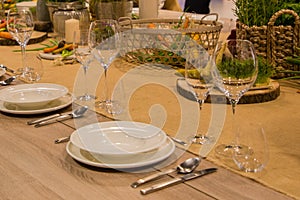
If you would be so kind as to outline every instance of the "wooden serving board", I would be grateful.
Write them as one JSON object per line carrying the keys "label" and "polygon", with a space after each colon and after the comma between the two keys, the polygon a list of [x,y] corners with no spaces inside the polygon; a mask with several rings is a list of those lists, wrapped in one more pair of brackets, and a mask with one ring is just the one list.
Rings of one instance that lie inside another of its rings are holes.
{"label": "wooden serving board", "polygon": [[[245,104],[260,103],[275,100],[280,94],[280,85],[277,81],[273,80],[271,81],[270,81],[269,85],[257,87],[253,87],[243,95],[239,101],[239,104]],[[178,79],[177,84],[177,91],[183,96],[191,100],[195,100],[195,99],[192,93],[190,92],[188,87],[184,79]],[[217,90],[213,90],[212,94],[214,103],[218,103],[219,102],[221,103],[225,101],[229,102],[222,93]],[[204,101],[211,104],[211,96],[207,96],[209,97]]]}
{"label": "wooden serving board", "polygon": [[[33,44],[41,42],[47,38],[47,33],[45,32],[34,31],[32,34],[32,35],[29,41],[28,40],[28,44]],[[8,46],[19,45],[18,42],[13,39],[8,39],[0,38],[0,45],[4,45]]]}

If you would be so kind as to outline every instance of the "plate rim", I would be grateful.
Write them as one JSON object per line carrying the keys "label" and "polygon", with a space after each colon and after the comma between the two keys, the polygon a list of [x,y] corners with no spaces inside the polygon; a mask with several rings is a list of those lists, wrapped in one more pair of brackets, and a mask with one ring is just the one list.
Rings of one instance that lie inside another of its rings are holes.
{"label": "plate rim", "polygon": [[[1,90],[0,91],[0,101],[12,103],[18,104],[19,103],[27,103],[44,102],[42,101],[24,102],[17,102],[9,100],[9,101],[5,98],[2,97],[6,94],[6,96],[9,92],[18,90],[27,89],[31,89],[33,90],[39,88],[45,87],[49,88],[53,88],[57,89],[61,88],[63,92],[61,93],[64,94],[59,97],[52,98],[48,100],[43,100],[46,101],[52,101],[59,98],[64,96],[69,93],[69,92],[68,88],[62,85],[53,83],[38,83],[30,84],[24,83],[26,84],[21,84],[7,87]],[[28,88],[25,87],[29,86],[28,87]]]}
{"label": "plate rim", "polygon": [[68,100],[64,103],[60,105],[49,108],[33,110],[12,110],[5,108],[4,103],[4,102],[0,100],[0,111],[3,112],[13,114],[27,115],[36,114],[40,114],[54,111],[59,110],[68,106],[72,104],[74,100],[73,95],[71,93],[67,93],[67,94],[57,99],[58,100],[64,98],[68,98]]}
{"label": "plate rim", "polygon": [[[76,137],[75,135],[77,134],[79,138],[78,131],[78,129],[72,132],[72,133],[70,136],[70,141],[71,141],[73,145],[77,146],[77,147],[87,151],[95,153],[104,155],[109,156],[109,155],[114,156],[119,155],[117,156],[134,155],[140,153],[146,152],[155,149],[159,148],[160,146],[166,142],[167,138],[167,134],[161,129],[151,124],[143,123],[144,122],[128,121],[108,121],[104,122],[98,122],[90,124],[87,125],[79,128],[80,129],[86,127],[86,128],[94,126],[99,126],[101,130],[101,125],[110,126],[115,126],[117,122],[118,123],[123,123],[118,127],[130,128],[128,125],[135,123],[151,127],[152,128],[159,130],[163,136],[162,135],[162,140],[159,141],[155,146],[150,148],[150,147],[139,151],[133,152],[120,151],[113,153],[115,152],[102,152],[102,153],[88,149],[84,147],[80,146],[73,142],[75,140],[72,138]],[[107,129],[107,127],[103,127],[103,129]],[[143,138],[139,138],[142,140],[143,140]],[[128,126],[123,126],[126,125]]]}
{"label": "plate rim", "polygon": [[[170,149],[168,151],[157,158],[151,160],[151,158],[140,162],[129,163],[125,164],[111,164],[107,163],[95,162],[91,160],[88,159],[81,154],[80,153],[81,158],[77,155],[74,154],[70,148],[74,148],[78,151],[80,151],[80,148],[75,145],[70,141],[67,143],[66,148],[67,154],[73,158],[75,160],[81,163],[91,166],[103,168],[116,169],[129,169],[143,167],[152,165],[156,163],[158,163],[166,159],[171,156],[174,152],[176,148],[176,146],[174,142],[168,137],[165,143],[169,143],[168,145]],[[163,152],[161,147],[157,151]]]}

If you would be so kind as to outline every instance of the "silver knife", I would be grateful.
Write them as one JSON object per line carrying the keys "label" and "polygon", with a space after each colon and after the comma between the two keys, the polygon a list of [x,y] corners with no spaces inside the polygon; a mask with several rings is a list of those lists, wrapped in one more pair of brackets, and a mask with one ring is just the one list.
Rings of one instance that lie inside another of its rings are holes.
{"label": "silver knife", "polygon": [[2,68],[6,70],[6,71],[14,74],[15,72],[15,71],[7,67],[2,64],[0,64],[0,68]]}
{"label": "silver knife", "polygon": [[217,171],[217,168],[209,168],[207,169],[206,169],[191,173],[178,178],[172,179],[172,180],[157,184],[147,188],[143,189],[140,190],[141,194],[145,195],[150,193],[176,184],[185,182],[186,181],[212,173]]}
{"label": "silver knife", "polygon": [[39,123],[43,121],[45,121],[58,117],[62,115],[69,114],[71,113],[71,111],[69,112],[57,114],[54,114],[49,116],[34,120],[28,121],[27,124],[29,125],[33,125]]}
{"label": "silver knife", "polygon": [[63,121],[69,119],[78,118],[83,117],[84,113],[88,110],[88,107],[86,106],[82,106],[84,107],[79,107],[79,108],[73,111],[72,112],[67,114],[61,115],[58,117],[52,119],[46,120],[48,121],[43,121],[34,125],[35,128],[39,127],[54,123]]}

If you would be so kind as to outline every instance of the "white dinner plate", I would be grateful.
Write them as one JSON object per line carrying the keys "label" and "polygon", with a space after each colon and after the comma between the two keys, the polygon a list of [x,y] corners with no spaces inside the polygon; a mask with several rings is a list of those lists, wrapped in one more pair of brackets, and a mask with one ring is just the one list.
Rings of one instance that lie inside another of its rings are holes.
{"label": "white dinner plate", "polygon": [[56,84],[44,83],[36,83],[34,84],[22,84],[13,86],[0,90],[0,100],[11,104],[15,104],[21,107],[28,109],[37,109],[42,108],[50,102],[61,97],[66,95],[68,93],[68,89],[64,86]]}
{"label": "white dinner plate", "polygon": [[107,156],[102,157],[101,155],[88,152],[79,148],[75,145],[70,142],[67,143],[66,149],[67,153],[74,159],[82,163],[92,166],[104,168],[123,169],[135,168],[149,166],[155,164],[164,160],[171,156],[175,149],[175,145],[173,141],[167,137],[167,139],[163,145],[160,148],[150,151],[134,155],[135,156],[127,156],[123,158],[115,159],[115,157],[105,157]]}
{"label": "white dinner plate", "polygon": [[[61,56],[61,54],[57,54],[45,53],[41,53],[43,52],[39,53],[40,57],[44,59],[50,60],[54,60],[54,59],[62,57]],[[75,57],[76,56],[72,55],[70,56],[69,56],[63,59],[74,59]]]}
{"label": "white dinner plate", "polygon": [[29,109],[19,108],[17,105],[8,103],[1,101],[0,102],[0,111],[7,113],[14,114],[20,114],[24,115],[29,114],[38,114],[50,112],[58,110],[66,107],[70,105],[73,101],[73,97],[71,94],[67,94],[67,95],[52,101],[44,107],[40,109]]}
{"label": "white dinner plate", "polygon": [[2,68],[0,68],[0,77],[4,75],[6,72],[6,70]]}
{"label": "white dinner plate", "polygon": [[97,153],[102,155],[111,156],[122,156],[144,152],[152,150],[161,146],[165,141],[167,137],[165,132],[159,128],[151,125],[139,122],[127,121],[111,121],[107,122],[103,122],[91,124],[80,128],[75,131],[71,134],[70,141],[75,145],[80,148],[90,152]]}

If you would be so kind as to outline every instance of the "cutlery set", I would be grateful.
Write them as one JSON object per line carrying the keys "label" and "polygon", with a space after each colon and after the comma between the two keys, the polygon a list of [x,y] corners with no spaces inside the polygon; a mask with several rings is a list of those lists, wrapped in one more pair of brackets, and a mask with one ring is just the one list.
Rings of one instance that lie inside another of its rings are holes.
{"label": "cutlery set", "polygon": [[173,172],[176,172],[180,174],[185,174],[185,175],[173,179],[169,181],[162,182],[140,190],[141,194],[145,195],[176,184],[182,183],[186,181],[200,177],[217,171],[217,168],[208,168],[206,169],[193,172],[198,166],[199,165],[201,160],[197,157],[193,158],[190,158],[186,160],[174,168],[168,169],[162,171],[151,175],[140,179],[133,183],[131,185],[132,188],[136,188],[141,185],[150,181],[155,180],[165,175],[169,174]]}
{"label": "cutlery set", "polygon": [[[15,79],[16,81],[17,76],[13,75],[15,76],[12,76],[2,81],[0,81],[0,85],[2,86],[6,86],[11,84]],[[2,64],[0,64],[0,68],[4,69],[5,70],[10,73],[15,74],[15,71],[7,67]]]}
{"label": "cutlery set", "polygon": [[57,114],[55,114],[45,117],[39,119],[33,120],[27,122],[28,125],[34,125],[36,128],[51,124],[58,122],[64,121],[68,119],[79,118],[83,116],[88,109],[88,107],[87,106],[83,106],[73,111]]}

